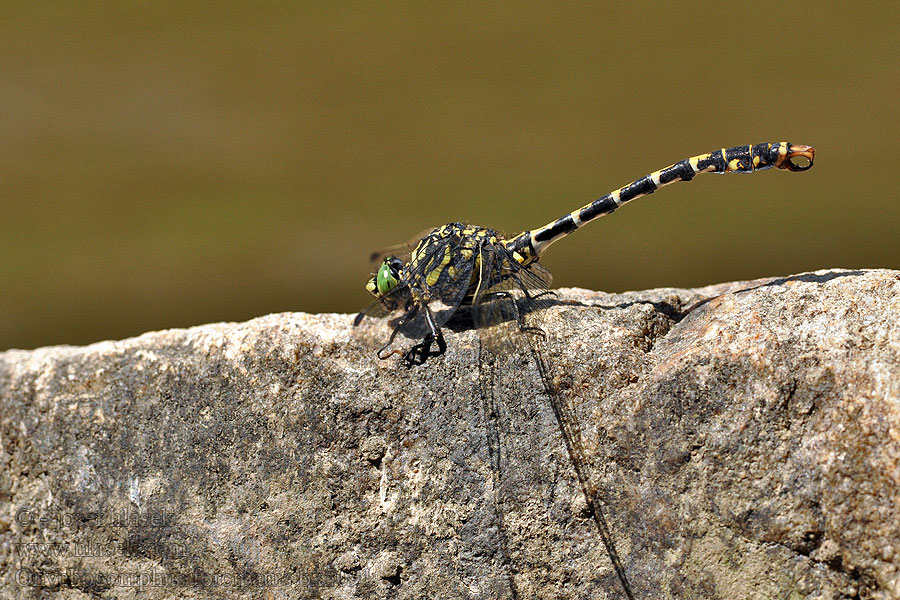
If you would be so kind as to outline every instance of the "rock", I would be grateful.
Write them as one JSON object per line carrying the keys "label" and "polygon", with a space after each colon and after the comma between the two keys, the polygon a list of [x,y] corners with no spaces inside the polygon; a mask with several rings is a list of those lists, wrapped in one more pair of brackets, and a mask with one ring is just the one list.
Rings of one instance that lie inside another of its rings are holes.
{"label": "rock", "polygon": [[[275,314],[248,321],[150,333],[125,341],[0,353],[0,538],[3,598],[625,598],[599,533],[593,505],[601,509],[634,598],[899,598],[900,581],[900,272],[833,270],[690,290],[665,289],[619,294],[562,289],[551,307],[537,313],[547,338],[515,332],[518,349],[495,355],[485,351],[475,330],[449,331],[447,354],[410,369],[373,356],[388,332],[374,320],[352,331],[350,315]],[[573,455],[582,455],[585,496],[554,412],[554,405],[568,420]],[[530,350],[534,347],[546,368],[543,379]]]}

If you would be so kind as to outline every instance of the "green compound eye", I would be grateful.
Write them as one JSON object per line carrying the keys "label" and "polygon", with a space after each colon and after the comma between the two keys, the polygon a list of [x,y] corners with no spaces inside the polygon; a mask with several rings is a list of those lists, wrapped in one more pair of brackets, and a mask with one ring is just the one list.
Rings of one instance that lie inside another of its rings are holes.
{"label": "green compound eye", "polygon": [[386,295],[398,285],[400,277],[400,272],[403,266],[403,262],[395,257],[386,257],[382,263],[375,278],[375,281],[378,294],[382,296]]}

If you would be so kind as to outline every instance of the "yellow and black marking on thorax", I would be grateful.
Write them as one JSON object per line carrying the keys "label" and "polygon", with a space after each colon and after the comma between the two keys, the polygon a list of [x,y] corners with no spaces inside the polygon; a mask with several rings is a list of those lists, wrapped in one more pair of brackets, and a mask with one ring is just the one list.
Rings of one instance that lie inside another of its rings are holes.
{"label": "yellow and black marking on thorax", "polygon": [[465,291],[459,302],[477,294],[479,283],[486,284],[492,274],[482,272],[486,262],[483,255],[494,250],[501,238],[497,233],[490,229],[458,223],[449,223],[438,228],[424,238],[413,251],[401,280],[410,286],[411,294],[415,302],[426,302],[436,299],[455,301],[460,292]]}
{"label": "yellow and black marking on thorax", "polygon": [[[733,147],[687,158],[636,180],[540,228],[526,231],[508,240],[492,229],[458,223],[449,223],[427,233],[412,250],[407,262],[396,256],[385,256],[377,274],[368,281],[367,288],[375,297],[375,301],[355,318],[356,325],[368,314],[387,314],[402,311],[394,320],[394,330],[389,341],[378,353],[381,358],[403,351],[387,351],[398,333],[423,341],[404,353],[405,362],[419,364],[429,357],[443,353],[445,346],[440,328],[461,305],[472,305],[476,311],[481,303],[509,295],[509,290],[518,290],[531,300],[530,289],[548,284],[550,275],[537,263],[541,254],[553,243],[593,220],[610,213],[630,200],[652,193],[661,187],[677,181],[689,181],[699,173],[751,172],[774,167],[791,171],[804,171],[812,167],[815,151],[812,147],[780,142]],[[431,350],[432,343],[437,343],[438,351]]]}

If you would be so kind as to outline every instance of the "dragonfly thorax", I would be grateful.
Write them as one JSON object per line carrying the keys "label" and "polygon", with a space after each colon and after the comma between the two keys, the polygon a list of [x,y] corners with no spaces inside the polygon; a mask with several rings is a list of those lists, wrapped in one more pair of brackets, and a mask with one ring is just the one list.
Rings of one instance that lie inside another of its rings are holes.
{"label": "dragonfly thorax", "polygon": [[492,229],[460,223],[450,223],[434,229],[420,240],[405,263],[398,257],[386,256],[382,261],[377,272],[367,283],[367,290],[377,298],[386,298],[399,286],[407,287],[414,302],[426,301],[445,294],[448,289],[465,290],[464,296],[472,296],[477,290],[479,283],[496,277],[502,261],[484,260],[485,254],[494,257],[505,249],[505,238]]}

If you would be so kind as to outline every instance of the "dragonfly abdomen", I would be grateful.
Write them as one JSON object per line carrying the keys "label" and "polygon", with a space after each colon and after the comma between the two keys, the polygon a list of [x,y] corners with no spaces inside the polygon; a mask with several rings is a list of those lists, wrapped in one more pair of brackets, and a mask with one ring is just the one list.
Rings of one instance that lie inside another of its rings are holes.
{"label": "dragonfly abdomen", "polygon": [[[677,181],[689,181],[698,173],[712,172],[717,173],[740,172],[747,173],[773,167],[794,171],[802,171],[811,168],[815,152],[812,147],[779,142],[725,148],[708,153],[687,158],[636,180],[540,228],[524,232],[508,241],[506,246],[515,252],[520,263],[527,264],[535,260],[553,243],[593,220],[610,213],[630,200],[653,193],[659,188]],[[807,160],[807,164],[794,163],[794,159],[803,157]]]}

